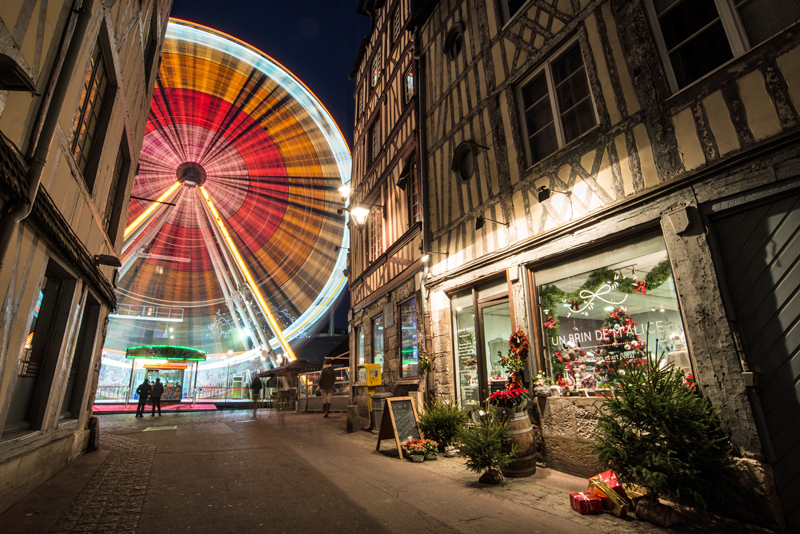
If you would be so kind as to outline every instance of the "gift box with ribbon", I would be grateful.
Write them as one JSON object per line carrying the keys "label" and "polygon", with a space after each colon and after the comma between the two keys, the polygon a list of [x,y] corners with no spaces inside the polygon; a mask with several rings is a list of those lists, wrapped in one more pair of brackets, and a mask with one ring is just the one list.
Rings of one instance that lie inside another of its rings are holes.
{"label": "gift box with ribbon", "polygon": [[603,513],[603,505],[601,499],[597,496],[588,492],[582,492],[580,493],[570,493],[570,504],[572,508],[582,514],[597,513]]}

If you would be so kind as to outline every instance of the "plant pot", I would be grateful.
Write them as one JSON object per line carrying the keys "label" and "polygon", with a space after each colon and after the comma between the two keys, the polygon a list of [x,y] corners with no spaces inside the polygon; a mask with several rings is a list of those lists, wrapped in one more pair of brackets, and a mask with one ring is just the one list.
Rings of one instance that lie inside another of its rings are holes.
{"label": "plant pot", "polygon": [[449,446],[445,447],[444,455],[446,458],[450,458],[457,457],[459,453],[458,449],[456,447],[452,446]]}
{"label": "plant pot", "polygon": [[410,457],[410,461],[415,462],[423,462],[425,459],[425,457],[421,455],[411,455]]}
{"label": "plant pot", "polygon": [[437,455],[435,454],[426,454],[424,457],[425,460],[437,460]]}

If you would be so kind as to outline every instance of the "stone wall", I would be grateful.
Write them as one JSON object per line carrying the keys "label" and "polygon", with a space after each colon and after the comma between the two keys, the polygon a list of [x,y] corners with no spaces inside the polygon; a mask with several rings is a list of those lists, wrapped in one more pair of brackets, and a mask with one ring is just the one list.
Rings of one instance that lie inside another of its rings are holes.
{"label": "stone wall", "polygon": [[597,424],[596,415],[604,399],[595,397],[548,397],[536,399],[529,408],[529,415],[537,428],[537,450],[538,460],[549,468],[587,478],[598,473],[601,469],[596,463],[597,456],[586,450],[586,446],[592,443]]}

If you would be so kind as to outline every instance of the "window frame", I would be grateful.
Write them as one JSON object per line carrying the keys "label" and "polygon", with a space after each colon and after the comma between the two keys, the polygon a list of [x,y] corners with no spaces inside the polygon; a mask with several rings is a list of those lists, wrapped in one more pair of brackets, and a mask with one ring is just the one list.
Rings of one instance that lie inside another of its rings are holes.
{"label": "window frame", "polygon": [[395,9],[390,18],[391,28],[390,26],[391,36],[391,40],[392,44],[397,42],[402,31],[404,21],[402,17],[402,6],[398,5]]}
{"label": "window frame", "polygon": [[[751,50],[772,39],[794,23],[793,22],[755,46],[751,45],[738,9],[733,0],[712,0],[716,8],[732,54],[732,58],[724,62],[682,87],[679,87],[673,66],[669,55],[653,0],[644,0],[645,11],[666,76],[671,92],[675,94],[695,84]],[[708,28],[704,27],[689,38],[694,37]],[[687,38],[684,43],[690,39]]]}
{"label": "window frame", "polygon": [[[375,362],[378,335],[376,333],[376,323],[379,319],[381,322],[381,332],[380,336],[381,340],[381,351],[380,353],[384,358],[385,363],[385,344],[386,330],[384,318],[384,313],[379,313],[371,318],[372,338],[370,363],[374,364]],[[381,366],[383,368],[382,363]]]}
{"label": "window frame", "polygon": [[[415,88],[414,69],[412,65],[405,73],[403,80],[403,85],[404,105],[408,105],[412,100],[416,93]],[[409,86],[409,77],[412,83]]]}
{"label": "window frame", "polygon": [[104,216],[104,228],[112,245],[116,244],[117,236],[122,218],[123,207],[126,195],[128,183],[130,178],[131,163],[131,158],[127,146],[126,134],[124,130],[120,144],[111,178],[111,182],[108,192]]}
{"label": "window frame", "polygon": [[421,211],[421,203],[417,173],[417,160],[416,155],[412,155],[408,160],[407,167],[409,174],[407,184],[408,182],[407,193],[408,211],[409,227],[422,220]]}
{"label": "window frame", "polygon": [[[575,142],[586,134],[599,127],[600,119],[594,94],[589,77],[588,68],[583,53],[583,48],[577,36],[570,40],[553,53],[537,68],[524,78],[513,88],[517,99],[520,124],[528,168],[544,160]],[[564,142],[564,128],[561,114],[558,107],[552,71],[552,64],[563,58],[576,45],[581,53],[582,64],[591,102],[595,124],[568,142]],[[544,71],[555,132],[557,148],[538,160],[534,160],[530,145],[530,135],[528,131],[522,92],[524,87],[534,79]]]}
{"label": "window frame", "polygon": [[522,9],[528,2],[527,0],[523,1],[519,8],[513,13],[511,13],[508,4],[510,0],[500,0],[500,11],[503,18],[503,22],[504,26],[512,20],[516,15],[522,11]]}
{"label": "window frame", "polygon": [[368,135],[368,144],[367,148],[368,152],[368,166],[374,164],[378,159],[382,148],[381,135],[381,128],[380,115],[378,114],[369,126]]}
{"label": "window frame", "polygon": [[383,68],[382,57],[382,48],[380,45],[376,47],[376,51],[372,59],[370,71],[370,88],[376,88],[379,84],[382,73]]}
{"label": "window frame", "polygon": [[368,241],[369,261],[372,262],[376,261],[383,253],[383,231],[384,227],[383,222],[382,210],[374,209],[369,213],[368,234]]}

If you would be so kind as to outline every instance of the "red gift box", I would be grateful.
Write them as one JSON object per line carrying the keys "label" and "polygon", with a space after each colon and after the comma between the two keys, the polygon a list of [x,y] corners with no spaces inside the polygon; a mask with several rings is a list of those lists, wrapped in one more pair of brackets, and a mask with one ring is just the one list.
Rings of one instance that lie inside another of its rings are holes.
{"label": "red gift box", "polygon": [[582,514],[595,513],[603,513],[603,505],[601,499],[592,493],[586,492],[582,492],[580,493],[570,493],[570,504],[572,508]]}

